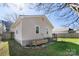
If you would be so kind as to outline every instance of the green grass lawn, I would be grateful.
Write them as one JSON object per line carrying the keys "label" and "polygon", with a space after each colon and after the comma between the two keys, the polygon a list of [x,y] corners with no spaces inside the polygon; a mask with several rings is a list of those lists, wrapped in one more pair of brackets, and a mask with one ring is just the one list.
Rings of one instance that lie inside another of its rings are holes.
{"label": "green grass lawn", "polygon": [[45,48],[36,49],[26,48],[21,47],[15,40],[9,40],[9,49],[10,55],[15,56],[19,55],[20,56],[26,56],[24,55],[29,56],[57,56],[70,55],[79,55],[79,45],[68,42],[63,42],[62,41],[60,42],[61,41],[57,42],[54,43],[49,45]]}
{"label": "green grass lawn", "polygon": [[57,41],[62,41],[67,42],[71,42],[79,45],[79,38],[58,38]]}
{"label": "green grass lawn", "polygon": [[9,49],[8,42],[0,42],[0,56],[9,56]]}
{"label": "green grass lawn", "polygon": [[9,50],[8,48],[9,52],[9,55],[14,56],[64,56],[69,55],[67,56],[72,55],[79,55],[79,45],[77,44],[76,44],[69,42],[65,42],[61,41],[55,42],[54,43],[49,45],[45,48],[32,48],[34,49],[29,48],[25,48],[21,46],[14,40],[8,40],[8,42],[7,46],[9,46]]}

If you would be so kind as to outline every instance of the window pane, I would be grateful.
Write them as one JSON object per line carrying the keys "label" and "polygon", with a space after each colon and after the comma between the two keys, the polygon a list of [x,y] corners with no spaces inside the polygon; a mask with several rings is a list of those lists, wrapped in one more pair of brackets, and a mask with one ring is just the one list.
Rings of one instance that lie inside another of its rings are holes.
{"label": "window pane", "polygon": [[18,34],[18,31],[16,29],[16,34]]}
{"label": "window pane", "polygon": [[39,33],[39,27],[37,25],[36,29],[36,33]]}
{"label": "window pane", "polygon": [[47,35],[48,33],[48,28],[47,30]]}

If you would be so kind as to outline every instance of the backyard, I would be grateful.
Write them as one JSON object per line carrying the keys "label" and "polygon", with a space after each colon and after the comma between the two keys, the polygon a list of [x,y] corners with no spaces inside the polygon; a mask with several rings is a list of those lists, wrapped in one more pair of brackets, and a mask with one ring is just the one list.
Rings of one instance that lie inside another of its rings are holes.
{"label": "backyard", "polygon": [[61,41],[74,43],[79,45],[79,38],[58,38],[57,42],[58,41]]}
{"label": "backyard", "polygon": [[7,41],[5,42],[0,42],[0,56],[9,56],[9,45]]}
{"label": "backyard", "polygon": [[[9,54],[7,54],[6,52],[0,53],[0,55],[4,55],[6,53],[7,55],[11,55],[11,56],[64,56],[64,55],[68,55],[69,56],[69,55],[79,55],[79,45],[78,45],[79,39],[78,38],[75,38],[73,39],[73,38],[59,38],[57,42],[53,42],[52,44],[48,44],[48,46],[44,48],[25,48],[20,46],[15,40],[7,40],[7,41],[4,41],[4,44],[3,45],[0,45],[0,48],[1,48],[1,46],[5,45],[5,42],[8,42],[8,43],[6,43],[6,47],[4,47],[4,50],[6,50],[8,52],[8,50],[9,50]],[[77,44],[72,42],[77,42]],[[0,52],[2,52],[1,49]],[[7,49],[9,49],[7,50]],[[63,40],[63,41],[62,41]],[[68,41],[69,41],[69,42]],[[71,42],[70,42],[71,41]],[[7,47],[7,48],[6,47]]]}

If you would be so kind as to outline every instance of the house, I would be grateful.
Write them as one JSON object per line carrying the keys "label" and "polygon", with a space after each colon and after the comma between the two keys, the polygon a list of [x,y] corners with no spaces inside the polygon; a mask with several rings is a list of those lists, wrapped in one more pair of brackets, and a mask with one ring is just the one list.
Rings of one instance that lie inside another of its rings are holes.
{"label": "house", "polygon": [[69,28],[65,27],[57,27],[59,28],[54,28],[52,31],[52,33],[58,34],[61,33],[68,33]]}
{"label": "house", "polygon": [[69,28],[68,33],[75,33],[77,32],[73,29]]}
{"label": "house", "polygon": [[78,30],[77,32],[75,29],[73,29],[65,27],[59,27],[61,28],[57,28],[53,29],[52,33],[53,32],[52,36],[53,34],[53,37],[55,33],[57,37],[60,38],[78,38],[79,36]]}
{"label": "house", "polygon": [[[53,27],[51,23],[49,21],[46,16],[42,15],[20,15],[16,21],[11,27],[11,31],[14,32],[14,36],[15,40],[23,46],[29,45],[32,40],[40,40],[45,38],[52,37],[52,31]],[[39,43],[39,42],[38,41],[38,43]]]}
{"label": "house", "polygon": [[3,25],[2,21],[0,21],[0,40],[2,40],[2,36],[3,32],[6,32],[6,28],[4,24]]}
{"label": "house", "polygon": [[2,22],[1,20],[0,22],[0,34],[3,34],[1,33],[6,32],[6,27]]}
{"label": "house", "polygon": [[75,33],[79,33],[79,29],[74,30],[77,32]]}

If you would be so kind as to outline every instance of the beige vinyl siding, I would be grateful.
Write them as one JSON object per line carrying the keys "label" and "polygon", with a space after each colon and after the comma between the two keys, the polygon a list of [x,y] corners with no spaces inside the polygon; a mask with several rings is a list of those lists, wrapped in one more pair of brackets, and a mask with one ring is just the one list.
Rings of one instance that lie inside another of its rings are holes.
{"label": "beige vinyl siding", "polygon": [[14,36],[16,41],[18,41],[18,43],[22,44],[22,20],[16,28],[15,26],[14,32]]}
{"label": "beige vinyl siding", "polygon": [[[23,25],[22,28],[23,28],[23,32],[22,33],[23,33],[23,40],[32,40],[32,39],[40,39],[45,37],[51,37],[52,32],[51,31],[52,31],[52,28],[48,24],[45,19],[44,19],[44,21],[42,20],[42,17],[26,17],[22,19],[23,20]],[[39,28],[39,33],[38,34],[36,33],[36,26],[39,26],[40,28]],[[46,33],[46,31],[48,27],[48,34]],[[43,17],[43,18],[45,18]]]}
{"label": "beige vinyl siding", "polygon": [[[31,42],[29,41],[32,40],[38,39],[36,40],[41,39],[49,37],[52,37],[52,32],[53,26],[51,26],[50,22],[48,20],[45,16],[20,16],[13,26],[12,27],[11,29],[15,32],[15,36],[14,34],[16,41],[17,41],[23,46],[27,45]],[[36,30],[36,26],[40,27],[39,28],[39,32],[37,35]],[[18,34],[16,34],[16,31],[18,31]],[[47,35],[47,31],[48,29],[48,33]]]}

